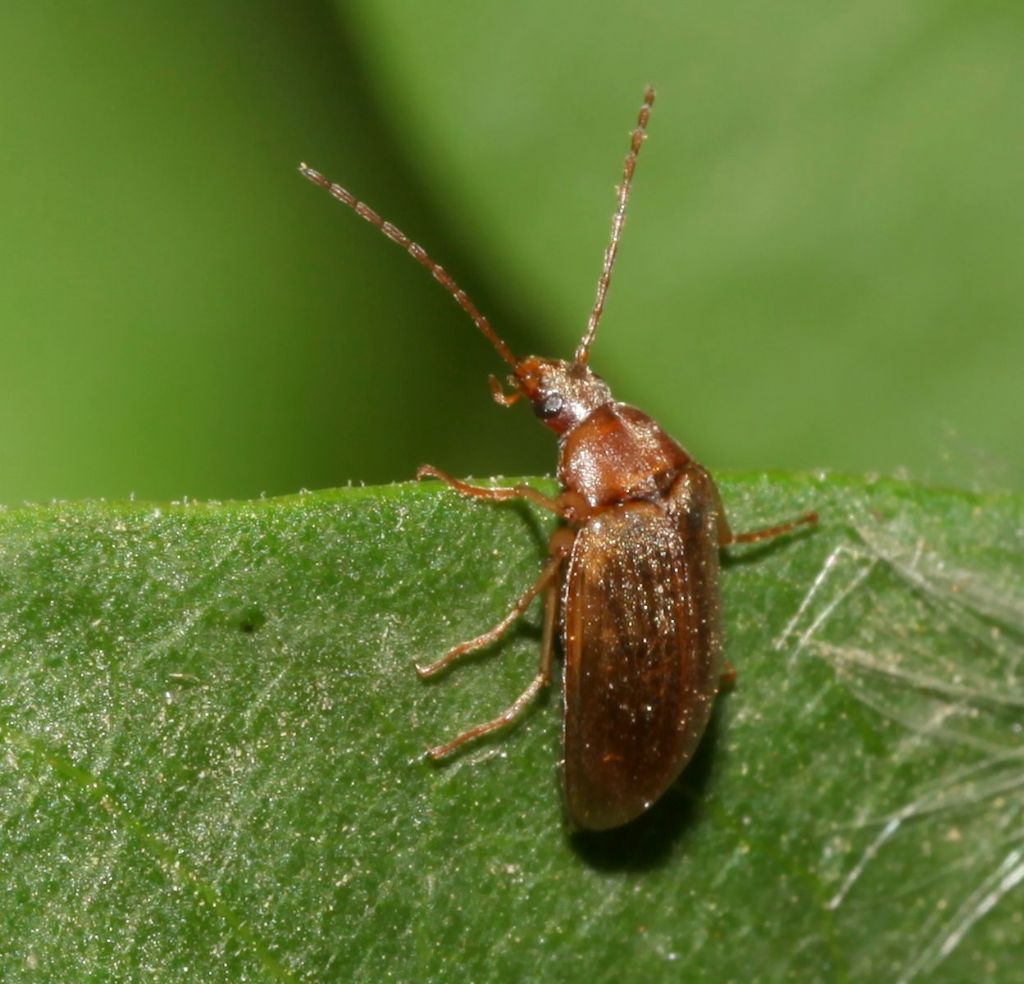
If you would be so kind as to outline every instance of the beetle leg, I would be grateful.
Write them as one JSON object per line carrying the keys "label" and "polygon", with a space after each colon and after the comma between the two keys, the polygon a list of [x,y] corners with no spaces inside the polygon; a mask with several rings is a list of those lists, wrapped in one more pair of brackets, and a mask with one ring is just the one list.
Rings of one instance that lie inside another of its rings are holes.
{"label": "beetle leg", "polygon": [[762,542],[789,532],[801,525],[815,525],[818,521],[817,512],[808,512],[788,522],[743,533],[733,533],[727,518],[718,488],[703,469],[700,469],[710,493],[715,509],[719,546],[723,548],[734,544]]}
{"label": "beetle leg", "polygon": [[754,543],[768,540],[789,532],[802,525],[815,525],[818,521],[818,516],[816,512],[809,512],[791,521],[778,525],[738,534],[732,533],[724,517],[724,513],[720,514],[719,530],[721,547],[741,543]]}
{"label": "beetle leg", "polygon": [[[559,603],[558,583],[555,577],[567,553],[556,540],[552,556],[538,580],[517,604],[510,616],[521,614],[518,610],[522,605],[523,610],[542,588],[545,592],[545,611],[540,661],[537,674],[523,693],[499,716],[487,722],[469,729],[448,743],[428,749],[427,754],[435,760],[442,759],[467,742],[513,723],[525,710],[537,695],[550,681]],[[467,650],[462,647],[458,647],[426,670],[430,671],[448,663],[457,649],[459,655]],[[479,638],[489,637],[498,630],[504,631],[506,620],[510,625],[513,618],[508,618],[495,629]]]}
{"label": "beetle leg", "polygon": [[416,666],[417,672],[423,679],[434,676],[462,656],[486,646],[496,641],[524,614],[535,597],[550,584],[555,583],[555,578],[564,560],[566,553],[565,549],[553,552],[537,580],[516,602],[507,615],[494,627],[478,636],[454,647],[438,660],[426,666]]}
{"label": "beetle leg", "polygon": [[735,668],[729,661],[725,661],[719,680],[719,687],[720,691],[730,690],[735,686],[737,679],[737,672]]}
{"label": "beetle leg", "polygon": [[431,477],[440,480],[462,495],[495,501],[503,501],[515,499],[525,499],[560,516],[565,517],[572,504],[566,502],[564,496],[550,497],[527,485],[519,485],[508,487],[481,487],[468,484],[430,465],[424,465],[417,470],[416,479]]}

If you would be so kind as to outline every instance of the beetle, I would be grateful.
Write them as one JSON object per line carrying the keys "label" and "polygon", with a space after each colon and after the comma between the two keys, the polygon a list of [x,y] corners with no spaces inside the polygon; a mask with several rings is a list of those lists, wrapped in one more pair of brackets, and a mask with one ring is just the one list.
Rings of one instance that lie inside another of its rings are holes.
{"label": "beetle", "polygon": [[461,495],[495,502],[521,498],[555,514],[563,521],[550,538],[547,561],[536,580],[495,627],[456,646],[432,664],[416,668],[423,679],[435,676],[462,656],[495,642],[523,615],[537,595],[545,597],[540,667],[527,688],[502,714],[427,752],[441,760],[468,742],[515,722],[551,679],[555,637],[560,627],[563,653],[563,791],[569,822],[579,830],[602,830],[620,826],[640,816],[672,785],[693,755],[709,721],[722,676],[722,636],[720,620],[719,552],[724,546],[767,540],[818,520],[813,511],[785,523],[741,534],[731,532],[716,484],[708,472],[644,412],[614,400],[607,384],[589,368],[590,351],[601,319],[623,227],[637,158],[645,137],[656,93],[648,87],[631,137],[594,305],[572,361],[515,356],[468,296],[424,249],[346,190],[303,163],[299,171],[381,231],[425,267],[465,311],[511,369],[508,394],[493,374],[489,381],[495,401],[506,408],[524,397],[540,420],[558,436],[560,494],[551,497],[527,485],[480,488],[430,466],[420,467],[416,477],[438,479]]}

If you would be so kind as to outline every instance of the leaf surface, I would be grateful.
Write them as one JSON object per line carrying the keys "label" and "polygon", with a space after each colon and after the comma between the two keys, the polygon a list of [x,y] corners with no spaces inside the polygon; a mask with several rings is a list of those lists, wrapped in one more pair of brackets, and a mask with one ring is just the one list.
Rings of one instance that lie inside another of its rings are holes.
{"label": "leaf surface", "polygon": [[835,477],[731,475],[720,484],[735,529],[753,528],[816,507],[823,521],[816,531],[729,553],[723,575],[727,651],[739,683],[720,700],[711,731],[679,784],[638,824],[594,838],[566,832],[558,796],[558,687],[515,727],[437,768],[421,760],[422,749],[502,710],[531,678],[540,640],[537,608],[507,640],[427,684],[412,669],[495,623],[536,573],[551,523],[524,507],[464,502],[435,486],[395,485],[226,504],[71,503],[0,513],[0,836],[4,860],[0,976],[5,980],[69,979],[258,980],[740,980],[1010,980],[1024,957],[1019,884],[1024,877],[1023,710],[1022,500]]}

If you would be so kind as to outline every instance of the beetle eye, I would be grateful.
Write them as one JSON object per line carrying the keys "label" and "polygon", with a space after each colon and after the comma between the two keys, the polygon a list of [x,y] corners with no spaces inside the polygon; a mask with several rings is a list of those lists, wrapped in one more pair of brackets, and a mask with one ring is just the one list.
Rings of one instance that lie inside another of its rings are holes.
{"label": "beetle eye", "polygon": [[564,406],[564,400],[559,394],[551,394],[544,397],[538,407],[537,414],[542,419],[549,419],[555,416],[561,412]]}

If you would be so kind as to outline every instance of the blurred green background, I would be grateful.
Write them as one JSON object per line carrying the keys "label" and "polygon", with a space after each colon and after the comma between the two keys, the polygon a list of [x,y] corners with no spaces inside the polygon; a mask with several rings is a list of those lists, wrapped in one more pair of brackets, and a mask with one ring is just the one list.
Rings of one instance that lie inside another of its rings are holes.
{"label": "blurred green background", "polygon": [[0,301],[0,503],[86,497],[237,497],[411,477],[421,461],[476,475],[552,472],[554,444],[522,406],[508,413],[491,404],[485,374],[503,367],[469,322],[414,262],[295,173],[303,159],[351,188],[434,252],[491,317],[515,352],[569,356],[588,316],[626,144],[645,82],[658,85],[658,102],[637,178],[629,224],[593,364],[621,398],[647,409],[709,467],[837,469],[905,474],[928,481],[987,488],[1024,485],[1024,398],[1024,7],[1019,2],[661,3],[281,2],[226,1],[208,5],[5,3],[0,11]]}

